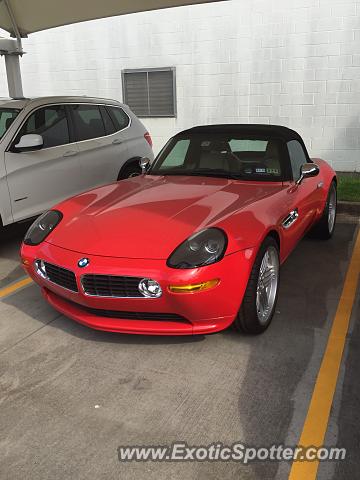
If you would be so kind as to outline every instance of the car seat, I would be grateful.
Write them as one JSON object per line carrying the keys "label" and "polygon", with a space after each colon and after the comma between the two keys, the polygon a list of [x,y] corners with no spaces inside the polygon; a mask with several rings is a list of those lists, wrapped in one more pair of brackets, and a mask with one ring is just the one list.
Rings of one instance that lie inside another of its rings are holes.
{"label": "car seat", "polygon": [[271,170],[275,172],[279,172],[279,174],[281,169],[280,166],[280,158],[279,147],[277,143],[273,141],[269,141],[266,150],[265,155],[262,161],[266,168]]}
{"label": "car seat", "polygon": [[230,159],[232,155],[228,142],[223,140],[216,140],[212,141],[203,141],[201,145],[200,157],[199,161],[198,168],[203,169],[219,169],[227,171],[231,171]]}

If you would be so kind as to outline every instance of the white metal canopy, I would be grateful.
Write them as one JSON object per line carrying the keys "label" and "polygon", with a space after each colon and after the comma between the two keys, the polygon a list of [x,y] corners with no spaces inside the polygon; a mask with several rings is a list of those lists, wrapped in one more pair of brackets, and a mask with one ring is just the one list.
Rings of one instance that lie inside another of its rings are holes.
{"label": "white metal canopy", "polygon": [[0,27],[16,37],[19,35],[23,37],[35,32],[59,26],[90,20],[144,11],[173,7],[178,6],[213,2],[219,0],[0,0]]}

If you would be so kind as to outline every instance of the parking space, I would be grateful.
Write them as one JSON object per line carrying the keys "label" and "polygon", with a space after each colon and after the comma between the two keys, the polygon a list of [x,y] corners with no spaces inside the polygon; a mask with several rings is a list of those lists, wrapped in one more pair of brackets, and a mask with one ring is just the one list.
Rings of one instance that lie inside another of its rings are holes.
{"label": "parking space", "polygon": [[[183,440],[190,445],[206,445],[217,442],[231,445],[235,442],[258,446],[276,444],[297,445],[337,307],[357,231],[356,222],[339,223],[334,237],[329,243],[304,239],[283,267],[279,300],[272,326],[261,336],[238,335],[231,330],[208,336],[182,337],[151,337],[114,334],[90,330],[60,315],[42,300],[37,286],[31,284],[3,297],[0,302],[0,391],[1,419],[0,462],[1,478],[14,480],[26,478],[49,479],[66,478],[87,479],[146,478],[219,479],[260,479],[288,478],[290,463],[260,462],[245,466],[232,462],[210,462],[119,463],[116,449],[122,445],[164,445]],[[348,459],[342,464],[327,463],[320,466],[318,479],[356,478],[359,419],[356,403],[359,394],[354,388],[358,359],[358,328],[354,321],[359,315],[358,298],[353,309],[351,327],[326,439],[327,444],[348,447]],[[0,246],[0,290],[9,285],[16,285],[24,276],[18,261],[17,249],[25,227],[19,226],[8,233]]]}
{"label": "parking space", "polygon": [[[0,147],[0,480],[220,480],[352,480],[359,477],[360,249],[359,183],[360,159],[359,21],[360,0],[269,2],[262,0],[152,0],[148,2],[81,2],[69,9],[65,1],[47,9],[44,1],[30,2],[0,0],[0,54],[5,61],[0,77]],[[274,446],[345,450],[344,461],[253,460],[248,463],[216,458],[211,461],[138,460],[120,461],[120,447],[168,447],[183,442],[191,448],[240,444],[269,453]],[[167,336],[168,332],[214,332],[233,320],[241,300],[243,305],[237,319],[237,328],[210,335]],[[24,241],[21,266],[18,251],[31,220],[44,212]],[[146,332],[149,336],[113,333],[109,330]],[[46,303],[36,282],[50,294]],[[310,226],[314,235],[298,241]],[[291,252],[279,275],[279,262]]]}

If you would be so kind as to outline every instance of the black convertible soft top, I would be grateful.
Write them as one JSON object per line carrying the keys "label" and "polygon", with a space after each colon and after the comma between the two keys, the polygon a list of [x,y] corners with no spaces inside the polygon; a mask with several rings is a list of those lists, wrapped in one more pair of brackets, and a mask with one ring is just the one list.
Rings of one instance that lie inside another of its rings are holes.
{"label": "black convertible soft top", "polygon": [[219,124],[213,125],[196,126],[178,133],[177,135],[181,136],[191,134],[222,134],[226,133],[250,135],[255,136],[272,136],[283,139],[286,142],[293,140],[298,140],[303,145],[303,141],[300,135],[295,131],[284,126],[264,124]]}

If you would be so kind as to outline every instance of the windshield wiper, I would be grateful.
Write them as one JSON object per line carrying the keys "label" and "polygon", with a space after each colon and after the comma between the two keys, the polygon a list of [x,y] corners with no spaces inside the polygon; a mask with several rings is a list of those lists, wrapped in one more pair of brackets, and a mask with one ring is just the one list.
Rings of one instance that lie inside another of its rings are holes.
{"label": "windshield wiper", "polygon": [[187,175],[201,176],[222,177],[220,178],[238,179],[242,177],[243,176],[239,173],[231,172],[221,169],[210,169],[200,168],[202,169],[198,169],[188,172]]}
{"label": "windshield wiper", "polygon": [[239,173],[234,173],[221,169],[197,169],[195,170],[187,170],[183,171],[179,170],[164,170],[150,171],[147,173],[151,175],[172,176],[205,176],[222,178],[237,179],[241,178],[243,176]]}

